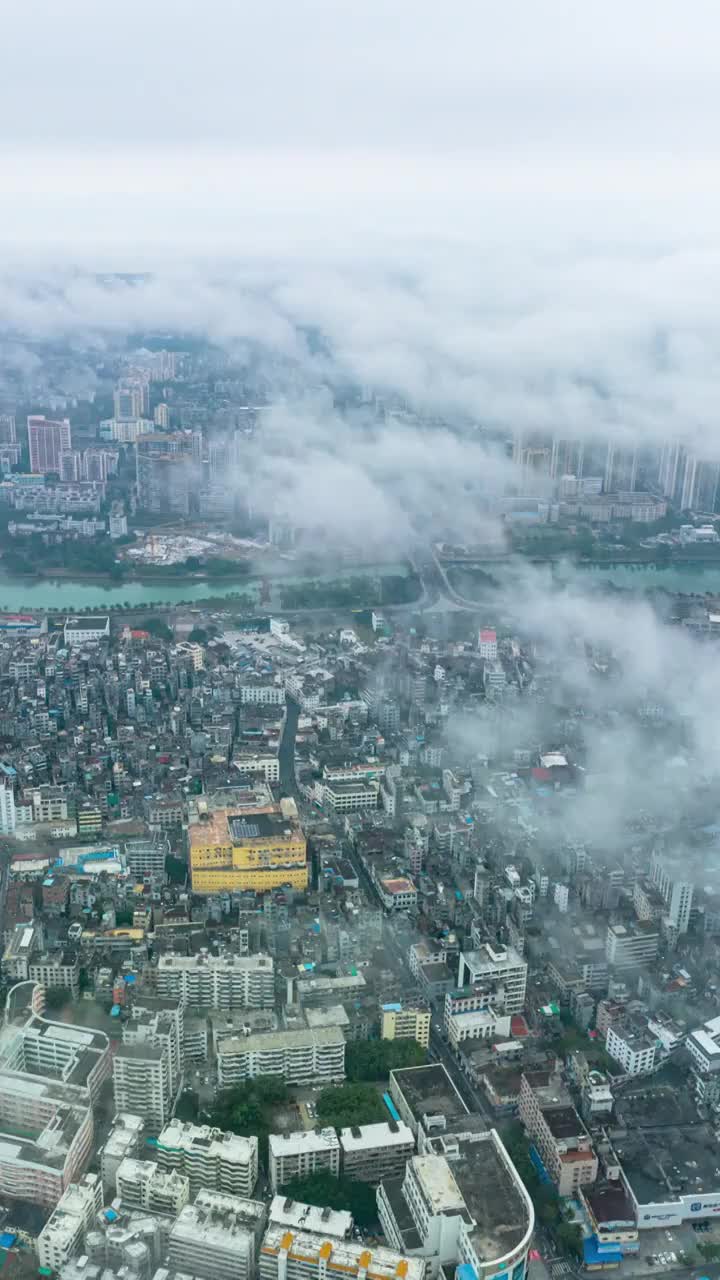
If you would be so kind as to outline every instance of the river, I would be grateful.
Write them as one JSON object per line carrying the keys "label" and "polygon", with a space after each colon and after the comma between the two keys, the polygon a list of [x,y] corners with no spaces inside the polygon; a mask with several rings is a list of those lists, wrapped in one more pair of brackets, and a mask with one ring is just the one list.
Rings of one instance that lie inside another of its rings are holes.
{"label": "river", "polygon": [[663,566],[644,563],[626,564],[575,563],[567,560],[530,562],[519,556],[506,559],[474,564],[483,576],[474,576],[471,569],[463,573],[460,566],[455,566],[451,579],[458,590],[469,599],[485,600],[498,588],[506,590],[515,586],[520,593],[527,584],[529,575],[539,584],[549,588],[554,584],[573,584],[575,588],[601,589],[606,586],[634,593],[659,590],[674,594],[720,594],[720,564],[691,564]]}
{"label": "river", "polygon": [[258,608],[281,608],[280,591],[286,585],[298,586],[308,582],[342,582],[354,577],[372,577],[380,575],[408,576],[408,565],[400,563],[356,565],[324,574],[298,575],[288,574],[265,579],[256,576],[244,577],[231,581],[202,580],[191,577],[180,581],[152,582],[129,581],[118,584],[62,579],[21,579],[0,572],[0,611],[79,612],[92,608],[169,606],[240,595],[247,598]]}

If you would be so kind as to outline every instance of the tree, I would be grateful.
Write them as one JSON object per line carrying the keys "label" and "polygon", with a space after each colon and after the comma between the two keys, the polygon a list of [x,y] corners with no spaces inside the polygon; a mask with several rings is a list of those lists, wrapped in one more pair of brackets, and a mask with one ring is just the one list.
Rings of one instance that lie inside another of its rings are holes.
{"label": "tree", "polygon": [[386,1114],[376,1089],[370,1085],[358,1083],[324,1089],[318,1096],[316,1107],[318,1121],[324,1126],[338,1128],[379,1122],[387,1118]]}
{"label": "tree", "polygon": [[196,1092],[189,1090],[184,1090],[179,1097],[175,1109],[175,1117],[180,1120],[194,1122],[197,1120],[199,1109],[199,1098]]}
{"label": "tree", "polygon": [[583,1238],[581,1229],[577,1223],[561,1222],[555,1229],[555,1238],[559,1247],[568,1255],[578,1258],[583,1258]]}
{"label": "tree", "polygon": [[369,1227],[377,1222],[377,1208],[375,1190],[366,1183],[353,1181],[342,1177],[336,1177],[325,1169],[303,1178],[294,1179],[282,1188],[280,1194],[300,1202],[337,1210],[349,1210],[359,1227]]}
{"label": "tree", "polygon": [[409,1039],[392,1040],[358,1041],[349,1043],[346,1049],[346,1074],[349,1081],[372,1080],[387,1080],[392,1069],[422,1065],[427,1061],[427,1053],[417,1041]]}
{"label": "tree", "polygon": [[171,630],[163,619],[155,616],[150,616],[141,623],[139,628],[158,638],[168,641],[173,640],[173,634]]}
{"label": "tree", "polygon": [[203,644],[207,643],[208,638],[208,632],[202,628],[196,627],[189,633],[188,640],[192,643]]}
{"label": "tree", "polygon": [[60,1009],[73,1000],[73,996],[72,992],[69,988],[62,986],[54,986],[46,989],[45,1000],[46,1009],[55,1011]]}

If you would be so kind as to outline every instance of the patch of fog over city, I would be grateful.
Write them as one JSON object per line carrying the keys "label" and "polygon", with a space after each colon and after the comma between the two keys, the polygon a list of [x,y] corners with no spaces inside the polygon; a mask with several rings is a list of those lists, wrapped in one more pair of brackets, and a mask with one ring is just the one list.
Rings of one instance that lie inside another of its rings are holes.
{"label": "patch of fog over city", "polygon": [[[0,58],[0,113],[12,125],[2,145],[0,392],[38,386],[83,397],[102,390],[102,358],[112,361],[132,333],[183,335],[223,350],[268,405],[235,476],[259,513],[290,517],[328,552],[338,544],[401,555],[437,538],[493,545],[502,533],[501,501],[521,484],[508,456],[508,440],[523,433],[647,448],[678,440],[706,459],[720,459],[717,386],[720,374],[720,208],[716,156],[718,7],[704,0],[689,7],[670,0],[544,5],[415,1],[411,7],[373,0],[351,7],[314,0],[300,6],[272,0],[261,6],[126,1],[119,19],[85,0],[44,7],[41,43],[34,6],[7,0]],[[580,570],[562,587],[529,566],[494,595],[483,622],[515,630],[532,656],[536,689],[452,724],[457,741],[503,758],[513,746],[567,744],[587,777],[573,798],[551,807],[554,839],[572,835],[614,845],[644,811],[663,825],[712,812],[720,762],[715,653],[637,598],[590,592]],[[108,92],[108,65],[122,68],[129,92]],[[346,390],[366,392],[350,409]]]}

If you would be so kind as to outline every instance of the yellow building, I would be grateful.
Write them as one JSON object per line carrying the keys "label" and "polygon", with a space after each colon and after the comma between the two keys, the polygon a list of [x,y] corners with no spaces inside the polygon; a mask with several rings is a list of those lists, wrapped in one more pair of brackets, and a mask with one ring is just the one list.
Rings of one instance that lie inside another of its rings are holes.
{"label": "yellow building", "polygon": [[382,1038],[391,1040],[407,1038],[414,1039],[423,1047],[427,1049],[429,1045],[431,1016],[428,1008],[421,1006],[404,1006],[398,1003],[393,1003],[382,1006]]}
{"label": "yellow building", "polygon": [[251,890],[261,892],[286,885],[299,889],[306,888],[308,881],[306,840],[298,819],[297,808],[292,800],[286,799],[276,805],[238,812],[228,809],[218,810],[188,828],[192,890],[196,893],[212,893],[236,890]]}

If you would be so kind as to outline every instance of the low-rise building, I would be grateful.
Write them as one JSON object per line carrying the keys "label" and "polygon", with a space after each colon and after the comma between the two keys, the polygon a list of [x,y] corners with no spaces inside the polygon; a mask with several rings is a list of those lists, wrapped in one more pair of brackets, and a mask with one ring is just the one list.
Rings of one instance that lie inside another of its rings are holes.
{"label": "low-rise building", "polygon": [[650,1033],[647,1026],[629,1019],[625,1019],[608,1027],[606,1038],[606,1048],[609,1055],[620,1064],[626,1075],[636,1075],[651,1072],[655,1065],[657,1049],[657,1038]]}
{"label": "low-rise building", "polygon": [[342,1128],[339,1135],[343,1175],[353,1180],[377,1184],[384,1178],[397,1176],[404,1172],[406,1162],[413,1155],[415,1147],[414,1135],[407,1125],[401,1121],[390,1120],[386,1122]]}
{"label": "low-rise building", "polygon": [[303,1178],[320,1171],[326,1171],[335,1176],[339,1176],[340,1164],[340,1145],[335,1129],[327,1128],[269,1135],[269,1170],[271,1186],[275,1192],[296,1178]]}
{"label": "low-rise building", "polygon": [[37,1239],[37,1253],[40,1266],[56,1272],[81,1251],[85,1234],[103,1205],[102,1184],[97,1175],[88,1173],[79,1182],[71,1184],[64,1192]]}
{"label": "low-rise building", "polygon": [[594,1183],[597,1176],[598,1162],[588,1133],[559,1077],[544,1071],[524,1073],[521,1082],[519,1108],[520,1118],[546,1170],[561,1196],[576,1195],[579,1187]]}
{"label": "low-rise building", "polygon": [[168,1171],[162,1170],[156,1162],[125,1158],[118,1167],[116,1175],[116,1193],[124,1207],[130,1208],[145,1209],[151,1212],[177,1216],[190,1199],[190,1189],[188,1179],[176,1170]]}
{"label": "low-rise building", "polygon": [[197,1125],[174,1118],[160,1131],[153,1153],[161,1169],[178,1171],[188,1178],[192,1196],[200,1189],[215,1190],[236,1196],[251,1197],[258,1174],[258,1141],[256,1136],[242,1136],[205,1125]]}
{"label": "low-rise building", "polygon": [[345,1037],[337,1026],[313,1029],[301,1029],[231,1038],[218,1042],[218,1076],[221,1087],[238,1084],[245,1080],[267,1075],[277,1076],[289,1084],[334,1083],[345,1079]]}
{"label": "low-rise building", "polygon": [[367,1246],[360,1242],[340,1240],[322,1231],[294,1230],[273,1222],[269,1227],[262,1242],[259,1259],[259,1280],[364,1280],[367,1276],[375,1280],[424,1280],[425,1272],[423,1262],[384,1246]]}
{"label": "low-rise building", "polygon": [[427,1049],[429,1045],[431,1017],[429,1006],[400,1003],[384,1003],[381,1007],[381,1035],[383,1039],[393,1040],[398,1039],[412,1039]]}
{"label": "low-rise building", "polygon": [[111,1129],[100,1153],[101,1176],[104,1194],[110,1199],[115,1190],[117,1169],[125,1158],[134,1158],[138,1156],[144,1139],[144,1122],[142,1118],[131,1113],[121,1112],[114,1117]]}
{"label": "low-rise building", "polygon": [[188,1275],[207,1280],[253,1280],[256,1270],[259,1247],[266,1218],[266,1208],[262,1202],[201,1190],[193,1203],[183,1208],[169,1234],[168,1253],[171,1266]]}

